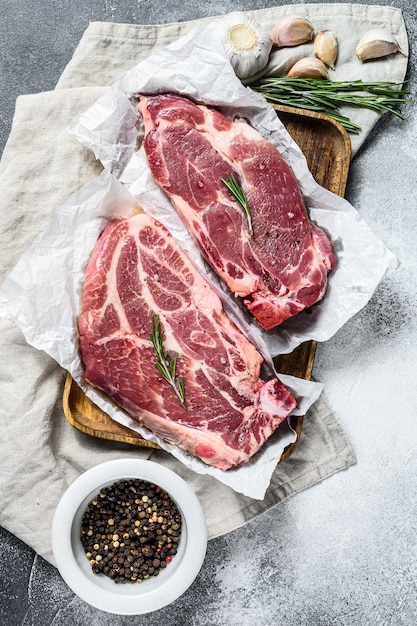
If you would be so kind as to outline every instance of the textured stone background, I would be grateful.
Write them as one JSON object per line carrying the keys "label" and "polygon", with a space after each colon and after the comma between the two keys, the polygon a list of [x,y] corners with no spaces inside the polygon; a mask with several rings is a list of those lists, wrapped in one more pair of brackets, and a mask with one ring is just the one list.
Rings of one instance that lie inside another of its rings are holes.
{"label": "textured stone background", "polygon": [[[177,602],[155,614],[135,617],[114,617],[94,609],[77,598],[63,582],[56,570],[10,534],[0,528],[0,624],[6,626],[163,625],[168,626],[251,626],[260,624],[293,626],[414,626],[417,622],[417,507],[416,414],[417,326],[416,253],[417,123],[414,103],[405,106],[406,122],[389,115],[382,118],[351,167],[347,197],[401,261],[401,266],[393,276],[383,281],[368,305],[331,340],[318,348],[314,376],[325,384],[325,394],[350,439],[358,459],[357,465],[282,503],[245,527],[209,543],[205,564],[193,585]],[[264,0],[216,1],[82,0],[1,0],[0,39],[0,146],[2,150],[11,128],[16,96],[53,89],[90,20],[153,24],[180,21],[242,9],[256,9],[278,4]],[[393,0],[388,4],[402,9],[410,38],[409,77],[415,78],[417,14],[414,0]],[[410,86],[415,99],[415,81]],[[388,3],[374,0],[375,6]]]}

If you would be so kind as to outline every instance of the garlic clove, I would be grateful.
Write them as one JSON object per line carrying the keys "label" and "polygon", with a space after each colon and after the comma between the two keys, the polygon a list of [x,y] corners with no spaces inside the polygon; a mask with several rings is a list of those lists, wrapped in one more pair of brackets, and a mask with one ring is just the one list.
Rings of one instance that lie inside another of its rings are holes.
{"label": "garlic clove", "polygon": [[313,57],[304,57],[295,63],[289,71],[286,77],[310,78],[325,79],[329,78],[327,66],[320,59]]}
{"label": "garlic clove", "polygon": [[375,59],[399,52],[404,53],[395,37],[390,33],[381,29],[376,29],[366,32],[359,41],[356,48],[356,53],[361,62],[371,59]]}
{"label": "garlic clove", "polygon": [[237,76],[241,79],[245,79],[249,78],[264,68],[267,64],[272,47],[272,42],[268,31],[252,18],[245,13],[236,11],[228,14],[216,20],[221,29],[221,37],[225,51]]}
{"label": "garlic clove", "polygon": [[277,47],[293,47],[312,40],[313,39],[314,27],[309,21],[303,18],[294,16],[287,15],[280,18],[276,23],[271,33],[271,39],[273,44]]}
{"label": "garlic clove", "polygon": [[319,30],[316,34],[314,41],[314,50],[317,58],[324,62],[327,66],[333,70],[335,69],[335,63],[338,52],[338,43],[335,34],[330,30]]}

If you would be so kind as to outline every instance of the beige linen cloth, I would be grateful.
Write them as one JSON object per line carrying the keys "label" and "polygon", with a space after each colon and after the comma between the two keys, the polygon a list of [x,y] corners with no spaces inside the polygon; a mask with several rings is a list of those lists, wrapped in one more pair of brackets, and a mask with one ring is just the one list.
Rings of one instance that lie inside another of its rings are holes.
{"label": "beige linen cloth", "polygon": [[[189,483],[201,501],[206,517],[210,539],[240,526],[285,498],[353,464],[355,459],[351,446],[324,399],[320,398],[306,416],[300,443],[290,459],[277,467],[264,501],[257,501],[236,493],[211,477],[194,474],[166,453],[93,438],[79,432],[66,421],[61,407],[65,373],[49,356],[27,345],[19,329],[8,321],[0,320],[1,354],[0,367],[1,419],[0,524],[28,544],[47,560],[54,563],[50,538],[53,515],[59,500],[67,487],[80,473],[101,462],[122,457],[151,458],[175,470]],[[23,252],[48,222],[59,206],[76,190],[100,173],[101,167],[90,151],[79,144],[66,130],[68,124],[95,102],[109,85],[154,50],[179,38],[198,22],[148,26],[107,23],[91,23],[53,92],[21,96],[17,100],[12,131],[0,165],[0,283],[4,280]],[[396,35],[403,49],[407,51],[407,36],[400,11],[389,7],[353,5],[312,4],[268,9],[251,12],[257,19],[270,24],[287,12],[309,17],[318,28],[333,28],[347,40],[366,26],[386,28]],[[390,71],[390,80],[403,81],[407,63],[405,55],[395,55],[385,67],[383,76],[378,64],[373,80],[387,80],[386,71]],[[363,133],[354,140],[356,151],[376,121],[375,116],[362,118]],[[340,63],[349,75],[349,58],[343,61],[343,46]]]}

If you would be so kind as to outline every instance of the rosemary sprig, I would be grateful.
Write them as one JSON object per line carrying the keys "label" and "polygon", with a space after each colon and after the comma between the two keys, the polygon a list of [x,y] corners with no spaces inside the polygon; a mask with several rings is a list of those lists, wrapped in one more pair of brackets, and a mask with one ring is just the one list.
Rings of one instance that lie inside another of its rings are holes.
{"label": "rosemary sprig", "polygon": [[184,377],[178,377],[176,374],[176,369],[178,354],[175,352],[172,359],[170,355],[164,348],[163,344],[164,338],[164,333],[161,327],[159,315],[157,315],[152,317],[152,330],[150,334],[150,338],[153,344],[157,360],[155,364],[162,376],[172,387],[184,408],[186,409],[185,398],[185,394]]}
{"label": "rosemary sprig", "polygon": [[362,129],[348,118],[339,114],[339,110],[342,105],[348,105],[372,110],[380,114],[389,111],[401,119],[405,119],[397,107],[410,101],[404,97],[409,94],[409,90],[402,88],[402,84],[391,82],[365,82],[361,80],[351,81],[334,81],[318,79],[308,79],[281,77],[265,77],[260,80],[258,85],[252,89],[263,95],[269,103],[282,104],[322,112],[339,121],[345,128],[349,132],[357,134]]}
{"label": "rosemary sprig", "polygon": [[227,180],[222,178],[220,179],[243,209],[243,211],[247,219],[251,236],[253,236],[253,229],[250,209],[248,201],[244,192],[234,177],[233,173],[228,173]]}

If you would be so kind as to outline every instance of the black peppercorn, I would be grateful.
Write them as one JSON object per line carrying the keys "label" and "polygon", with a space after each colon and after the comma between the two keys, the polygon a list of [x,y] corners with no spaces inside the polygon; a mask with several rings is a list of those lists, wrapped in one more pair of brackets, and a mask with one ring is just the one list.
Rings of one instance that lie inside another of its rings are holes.
{"label": "black peppercorn", "polygon": [[112,579],[115,583],[138,582],[159,574],[160,570],[166,567],[176,553],[181,532],[182,519],[179,510],[168,494],[152,483],[138,479],[126,479],[104,488],[88,505],[81,520],[81,542],[94,574],[103,574]]}

